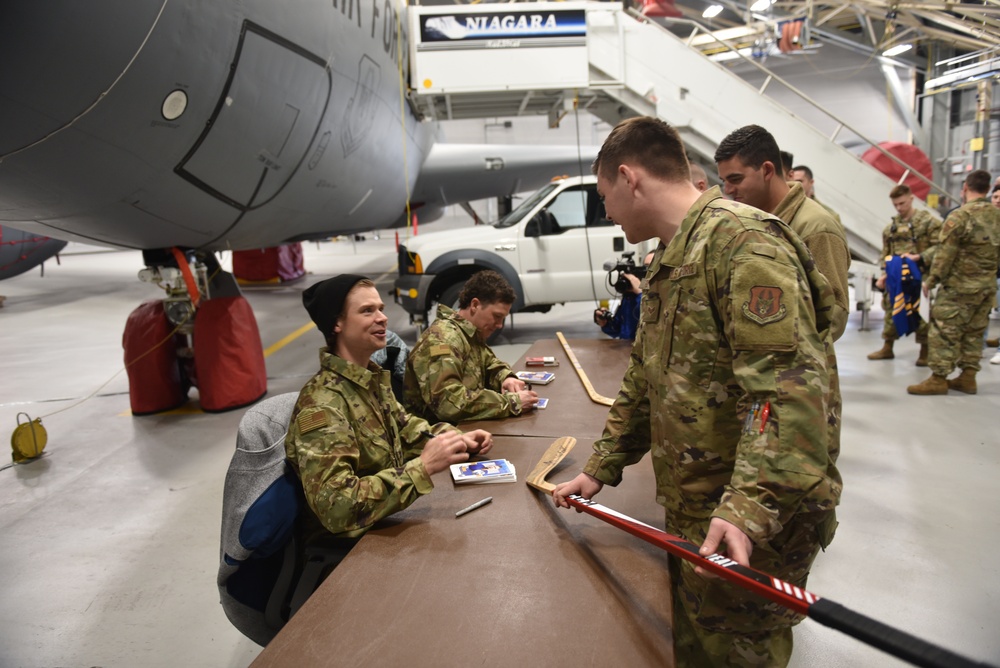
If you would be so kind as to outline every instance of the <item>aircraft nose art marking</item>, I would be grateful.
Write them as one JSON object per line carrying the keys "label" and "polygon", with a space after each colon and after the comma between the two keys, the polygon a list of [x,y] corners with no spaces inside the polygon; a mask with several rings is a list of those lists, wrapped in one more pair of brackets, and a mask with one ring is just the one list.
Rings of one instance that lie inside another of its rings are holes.
{"label": "aircraft nose art marking", "polygon": [[317,132],[330,98],[331,80],[323,60],[288,41],[247,21],[235,56],[235,65],[210,122],[191,150],[176,168],[177,173],[212,195],[241,210],[251,209],[264,204],[280,192],[302,162]]}

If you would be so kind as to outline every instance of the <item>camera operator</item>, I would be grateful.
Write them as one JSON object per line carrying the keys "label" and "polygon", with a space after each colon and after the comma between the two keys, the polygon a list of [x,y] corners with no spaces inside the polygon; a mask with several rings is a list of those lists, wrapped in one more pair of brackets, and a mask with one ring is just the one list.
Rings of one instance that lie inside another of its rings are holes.
{"label": "camera operator", "polygon": [[641,295],[640,280],[652,259],[652,250],[645,256],[642,269],[631,263],[631,253],[625,254],[625,262],[620,262],[613,268],[609,269],[609,283],[611,272],[616,270],[620,273],[614,284],[615,289],[621,296],[619,305],[613,315],[606,309],[596,309],[594,313],[594,323],[601,327],[602,332],[614,338],[634,340],[636,335],[640,315]]}

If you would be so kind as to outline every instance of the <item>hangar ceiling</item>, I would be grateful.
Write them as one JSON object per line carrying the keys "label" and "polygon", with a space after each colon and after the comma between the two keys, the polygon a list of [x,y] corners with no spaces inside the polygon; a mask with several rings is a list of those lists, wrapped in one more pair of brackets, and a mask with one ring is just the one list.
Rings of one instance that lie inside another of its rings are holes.
{"label": "hangar ceiling", "polygon": [[[853,43],[880,54],[891,47],[908,44],[914,46],[908,58],[927,53],[932,47],[941,46],[960,52],[990,51],[1000,48],[1000,0],[981,0],[977,2],[889,2],[882,0],[857,0],[850,2],[823,0],[767,0],[740,2],[729,0],[677,0],[676,7],[684,17],[706,23],[719,35],[733,46],[750,47],[760,40],[772,37],[777,23],[804,18],[813,38]],[[708,18],[705,13],[711,6],[717,6],[718,15]],[[705,45],[704,50],[711,52],[712,47]]]}

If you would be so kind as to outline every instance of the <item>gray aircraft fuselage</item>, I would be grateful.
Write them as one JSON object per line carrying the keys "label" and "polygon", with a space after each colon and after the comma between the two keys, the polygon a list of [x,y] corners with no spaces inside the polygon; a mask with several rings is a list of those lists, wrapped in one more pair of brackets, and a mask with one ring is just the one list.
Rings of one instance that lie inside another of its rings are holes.
{"label": "gray aircraft fuselage", "polygon": [[259,248],[290,241],[388,226],[403,217],[407,196],[432,145],[435,125],[418,121],[401,95],[400,53],[406,59],[405,26],[399,26],[399,6],[388,0],[301,0],[291,3],[256,0],[91,0],[5,3],[0,16],[0,224],[56,238],[143,249],[178,246],[205,250]]}

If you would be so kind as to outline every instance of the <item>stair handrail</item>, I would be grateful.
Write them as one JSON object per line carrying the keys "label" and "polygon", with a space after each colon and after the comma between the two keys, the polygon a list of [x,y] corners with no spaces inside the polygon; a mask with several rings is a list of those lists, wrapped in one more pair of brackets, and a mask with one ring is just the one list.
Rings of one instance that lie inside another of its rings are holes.
{"label": "stair handrail", "polygon": [[[762,72],[767,77],[761,87],[757,89],[758,95],[763,95],[766,88],[772,81],[776,81],[782,85],[837,124],[837,128],[829,139],[832,143],[844,128],[853,133],[869,146],[874,148],[905,170],[896,183],[901,185],[911,174],[928,185],[939,194],[949,198],[954,197],[948,190],[929,179],[906,163],[830,112],[806,94],[764,66],[741,53],[730,44],[720,39],[699,22],[689,19],[661,17],[665,23],[685,25],[692,27],[693,31],[686,41],[689,47],[693,38],[699,33],[707,35],[712,40]],[[641,22],[652,25],[675,38],[680,39],[664,26],[639,12],[635,8],[629,7],[624,12]],[[859,156],[855,156],[859,161],[864,162]]]}

